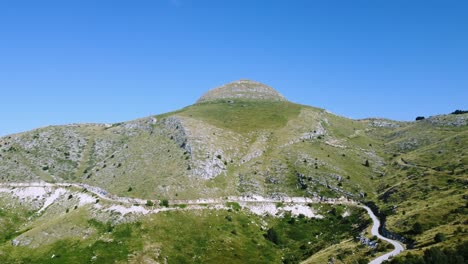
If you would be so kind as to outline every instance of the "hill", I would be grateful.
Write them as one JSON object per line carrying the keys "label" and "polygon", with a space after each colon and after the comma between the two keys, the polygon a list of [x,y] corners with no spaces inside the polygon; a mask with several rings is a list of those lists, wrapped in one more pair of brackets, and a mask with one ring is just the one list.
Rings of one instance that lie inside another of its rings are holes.
{"label": "hill", "polygon": [[[386,228],[418,251],[435,246],[452,247],[466,240],[467,208],[467,172],[468,114],[434,116],[415,122],[400,122],[382,119],[353,120],[331,114],[327,110],[291,103],[271,87],[257,82],[241,80],[214,89],[202,96],[195,104],[174,112],[113,124],[80,124],[47,127],[0,138],[0,182],[4,187],[0,192],[0,229],[1,233],[0,260],[5,263],[28,261],[27,253],[32,253],[29,263],[54,260],[80,263],[78,255],[83,254],[102,263],[109,261],[160,263],[175,258],[171,263],[196,262],[202,263],[251,259],[258,255],[252,250],[259,245],[263,253],[258,263],[279,263],[281,258],[296,262],[315,255],[337,263],[363,260],[378,252],[355,241],[357,235],[366,230],[368,221],[363,211],[348,206],[310,205],[313,211],[325,216],[322,220],[286,213],[278,218],[252,214],[238,208],[212,212],[213,208],[195,211],[185,210],[183,201],[158,214],[146,213],[151,208],[168,208],[164,201],[207,199],[221,199],[225,197],[264,197],[279,199],[296,196],[319,199],[343,197],[372,204],[386,223]],[[198,244],[182,244],[188,253],[180,253],[181,238]],[[444,241],[434,242],[437,232],[445,235]],[[212,228],[217,229],[209,236],[202,235]],[[220,252],[226,245],[230,252]],[[354,252],[354,257],[348,255],[346,250]],[[341,259],[333,257],[342,254]]]}

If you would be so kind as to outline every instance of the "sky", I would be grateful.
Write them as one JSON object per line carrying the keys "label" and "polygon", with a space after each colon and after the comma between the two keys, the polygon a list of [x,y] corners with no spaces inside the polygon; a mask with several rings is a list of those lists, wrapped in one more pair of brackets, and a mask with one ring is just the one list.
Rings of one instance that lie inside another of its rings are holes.
{"label": "sky", "polygon": [[74,123],[113,123],[175,110],[194,103],[203,93],[220,85],[240,79],[251,79],[270,85],[291,101],[323,108],[337,114],[352,118],[383,117],[398,120],[413,120],[417,116],[427,116],[452,112],[456,109],[468,110],[468,1],[394,0],[139,0],[29,0],[0,0],[0,136],[44,126]]}

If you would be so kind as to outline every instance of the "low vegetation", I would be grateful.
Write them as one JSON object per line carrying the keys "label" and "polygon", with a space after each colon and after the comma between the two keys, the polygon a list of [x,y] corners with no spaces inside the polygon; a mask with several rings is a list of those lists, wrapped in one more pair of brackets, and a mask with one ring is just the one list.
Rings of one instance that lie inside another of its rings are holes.
{"label": "low vegetation", "polygon": [[409,253],[404,256],[398,257],[385,263],[392,264],[455,264],[460,264],[467,263],[468,259],[468,241],[466,241],[452,248],[448,248],[432,247],[425,250],[422,255]]}
{"label": "low vegetation", "polygon": [[[362,210],[355,209],[351,216],[344,218],[337,214],[331,214],[323,219],[309,219],[303,216],[295,217],[287,214],[285,218],[259,217],[242,210],[220,211],[205,210],[201,211],[183,211],[167,212],[140,218],[137,222],[118,224],[91,219],[78,224],[97,230],[94,234],[84,239],[78,237],[61,240],[32,249],[27,247],[15,247],[5,241],[0,247],[0,263],[81,263],[85,262],[110,263],[117,261],[127,261],[139,263],[146,259],[162,262],[166,259],[175,263],[277,263],[284,259],[285,263],[294,263],[307,258],[316,252],[344,239],[353,239],[370,221]],[[331,206],[322,210],[331,210]]]}

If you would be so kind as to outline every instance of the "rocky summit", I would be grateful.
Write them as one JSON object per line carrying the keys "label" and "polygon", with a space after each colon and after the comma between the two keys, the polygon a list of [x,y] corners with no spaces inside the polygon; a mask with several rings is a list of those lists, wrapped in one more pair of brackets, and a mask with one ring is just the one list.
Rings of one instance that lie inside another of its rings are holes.
{"label": "rocky summit", "polygon": [[197,102],[198,103],[221,100],[230,99],[234,100],[235,99],[261,100],[270,101],[287,101],[284,97],[274,89],[262,83],[250,80],[240,79],[242,80],[235,81],[209,91],[200,98]]}

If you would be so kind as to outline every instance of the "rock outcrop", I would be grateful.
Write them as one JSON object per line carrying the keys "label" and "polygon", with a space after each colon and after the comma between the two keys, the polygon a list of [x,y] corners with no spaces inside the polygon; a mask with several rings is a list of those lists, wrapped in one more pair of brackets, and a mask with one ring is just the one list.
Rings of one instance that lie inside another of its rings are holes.
{"label": "rock outcrop", "polygon": [[202,103],[211,101],[224,100],[231,100],[240,99],[255,100],[278,101],[287,101],[284,97],[274,89],[264,84],[257,82],[249,80],[241,80],[232,82],[219,87],[212,90],[203,95],[196,103]]}

